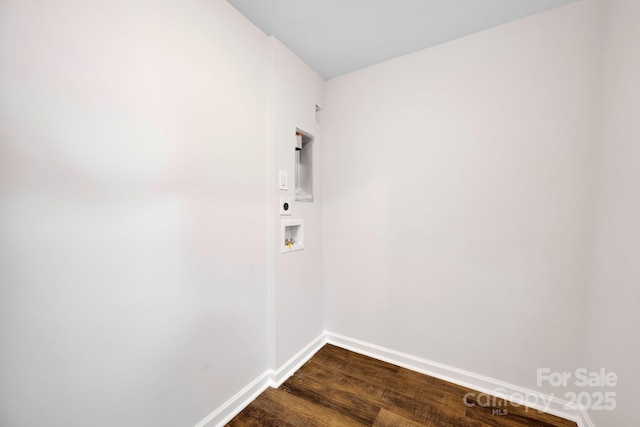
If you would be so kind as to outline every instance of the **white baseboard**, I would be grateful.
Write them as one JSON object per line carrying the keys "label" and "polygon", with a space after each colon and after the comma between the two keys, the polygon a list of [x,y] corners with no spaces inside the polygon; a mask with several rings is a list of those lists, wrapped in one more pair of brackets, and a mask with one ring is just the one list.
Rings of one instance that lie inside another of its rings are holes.
{"label": "white baseboard", "polygon": [[283,383],[301,367],[319,350],[327,343],[326,338],[326,332],[324,332],[311,342],[285,363],[278,369],[270,371],[271,375],[271,382],[272,386],[277,388]]}
{"label": "white baseboard", "polygon": [[312,341],[276,370],[270,369],[262,374],[194,427],[220,427],[226,424],[268,387],[278,387],[313,356],[319,349],[327,343],[361,354],[437,378],[484,393],[520,404],[524,403],[515,397],[538,396],[540,400],[524,402],[528,407],[539,410],[576,422],[579,427],[595,427],[586,410],[577,408],[570,409],[566,401],[531,390],[488,377],[410,355],[352,338],[326,331]]}
{"label": "white baseboard", "polygon": [[[326,341],[330,344],[383,361],[415,371],[484,393],[511,401],[518,404],[524,403],[528,407],[555,415],[576,422],[579,427],[595,427],[586,410],[575,407],[571,408],[568,402],[554,397],[488,377],[410,355],[352,338],[333,333],[326,332]],[[535,397],[537,399],[520,400],[520,395],[524,399]]]}
{"label": "white baseboard", "polygon": [[271,385],[270,376],[270,371],[266,371],[237,393],[195,426],[195,427],[216,426],[222,426],[227,423],[254,400],[268,387]]}
{"label": "white baseboard", "polygon": [[321,348],[326,344],[326,333],[322,333],[276,370],[270,369],[266,371],[237,393],[204,419],[198,423],[195,427],[209,427],[213,426],[220,427],[225,425],[261,394],[263,391],[269,387],[277,388],[299,369],[303,365]]}

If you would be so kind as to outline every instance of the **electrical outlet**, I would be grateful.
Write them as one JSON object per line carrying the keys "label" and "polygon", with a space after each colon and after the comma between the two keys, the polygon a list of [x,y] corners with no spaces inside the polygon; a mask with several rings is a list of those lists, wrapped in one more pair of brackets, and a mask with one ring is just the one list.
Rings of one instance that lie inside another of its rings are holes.
{"label": "electrical outlet", "polygon": [[292,208],[291,203],[291,199],[289,198],[280,198],[280,215],[284,215],[286,216],[291,215],[291,210]]}

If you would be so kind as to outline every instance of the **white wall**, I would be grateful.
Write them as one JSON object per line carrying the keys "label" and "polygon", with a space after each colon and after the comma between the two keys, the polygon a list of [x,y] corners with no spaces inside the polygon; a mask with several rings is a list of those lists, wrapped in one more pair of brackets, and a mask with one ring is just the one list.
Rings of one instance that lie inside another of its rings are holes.
{"label": "white wall", "polygon": [[530,388],[536,387],[536,368],[575,369],[582,361],[593,198],[593,155],[597,126],[597,89],[599,73],[599,11],[595,1],[582,1],[327,81],[325,99],[325,277],[327,289],[327,330]]}
{"label": "white wall", "polygon": [[[279,367],[324,331],[324,297],[322,247],[322,192],[322,154],[323,140],[322,125],[316,121],[315,105],[323,106],[324,80],[276,39],[272,37],[272,106],[271,110],[274,165],[272,189],[273,204],[274,258],[275,368]],[[296,127],[314,135],[313,150],[313,176],[314,202],[295,202],[295,135]],[[281,219],[300,219],[304,220],[304,250],[280,254]],[[281,191],[277,189],[278,170],[287,170],[289,178],[289,191]],[[279,216],[279,201],[281,197],[288,197],[292,200],[290,216]]]}
{"label": "white wall", "polygon": [[[640,347],[633,326],[638,323],[638,223],[636,118],[638,111],[636,39],[640,6],[632,0],[605,1],[604,74],[600,76],[600,3],[586,0],[338,78],[326,83],[274,38],[268,39],[224,1],[174,3],[64,0],[53,5],[9,0],[0,7],[0,425],[52,425],[193,425],[267,369],[280,367],[327,326],[329,330],[528,387],[535,387],[535,368],[572,369],[585,363],[619,372],[618,411],[592,414],[601,426],[637,425],[632,389],[640,380],[635,359]],[[315,135],[315,203],[293,203],[293,218],[305,219],[305,251],[279,254],[279,197],[293,195],[293,132],[297,126]],[[291,190],[276,190],[278,169],[289,170]],[[314,105],[325,108],[323,123],[316,122]],[[595,241],[591,227],[597,200]],[[602,106],[597,100],[602,80]]]}
{"label": "white wall", "polygon": [[604,40],[601,141],[598,154],[599,163],[597,216],[593,264],[593,284],[590,294],[587,355],[590,368],[604,368],[618,374],[619,384],[612,390],[616,392],[617,408],[612,412],[592,412],[591,416],[598,426],[623,427],[640,425],[640,415],[637,409],[637,388],[640,383],[640,369],[638,362],[640,351],[640,336],[637,329],[640,322],[640,195],[638,188],[640,180],[640,152],[638,118],[640,114],[640,26],[640,3],[633,0],[609,0],[604,3]]}
{"label": "white wall", "polygon": [[0,256],[0,425],[5,426],[192,426],[267,369],[267,103],[268,39],[224,1],[56,1],[8,0],[0,4]]}

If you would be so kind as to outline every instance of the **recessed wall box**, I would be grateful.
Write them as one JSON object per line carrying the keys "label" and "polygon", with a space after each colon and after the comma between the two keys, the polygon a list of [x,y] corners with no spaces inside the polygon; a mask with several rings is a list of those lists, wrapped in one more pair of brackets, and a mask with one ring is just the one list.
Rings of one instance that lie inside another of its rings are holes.
{"label": "recessed wall box", "polygon": [[295,201],[313,202],[313,145],[314,137],[311,135],[299,129],[296,129],[295,158]]}
{"label": "recessed wall box", "polygon": [[304,249],[304,221],[300,219],[281,220],[281,253],[287,253]]}

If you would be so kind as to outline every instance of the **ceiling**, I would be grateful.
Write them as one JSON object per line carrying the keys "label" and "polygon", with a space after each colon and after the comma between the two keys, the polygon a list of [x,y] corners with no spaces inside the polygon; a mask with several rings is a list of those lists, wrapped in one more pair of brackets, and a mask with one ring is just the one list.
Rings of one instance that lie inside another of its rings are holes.
{"label": "ceiling", "polygon": [[232,5],[268,35],[274,35],[292,51],[326,79],[337,76],[393,58],[442,43],[507,22],[572,2],[577,0],[227,0]]}

